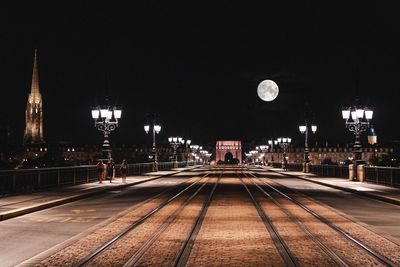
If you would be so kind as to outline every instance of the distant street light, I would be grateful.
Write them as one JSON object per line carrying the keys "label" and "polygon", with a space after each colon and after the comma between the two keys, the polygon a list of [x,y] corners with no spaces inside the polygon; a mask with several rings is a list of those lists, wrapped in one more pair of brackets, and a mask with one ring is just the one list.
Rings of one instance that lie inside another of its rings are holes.
{"label": "distant street light", "polygon": [[288,162],[287,154],[287,150],[291,142],[291,138],[287,137],[281,137],[276,139],[280,147],[283,148],[283,169],[287,169],[287,160]]}
{"label": "distant street light", "polygon": [[152,146],[153,158],[154,163],[157,164],[158,162],[158,158],[156,146],[156,134],[159,134],[161,130],[161,126],[157,123],[154,121],[153,120],[151,124],[147,124],[143,127],[147,135],[148,134],[150,130],[150,128],[152,128],[152,132],[153,142]]}
{"label": "distant street light", "polygon": [[198,156],[199,150],[199,145],[190,145],[190,147],[194,161],[196,161],[196,156]]}
{"label": "distant street light", "polygon": [[272,140],[268,140],[268,144],[270,145],[271,157],[271,165],[274,161],[273,153],[274,145],[276,146],[278,143],[278,141],[276,140],[270,139]]}
{"label": "distant street light", "polygon": [[169,137],[168,140],[173,149],[174,164],[174,168],[178,167],[177,166],[177,148],[182,144],[182,140],[184,142],[183,138],[179,137]]}
{"label": "distant street light", "polygon": [[184,140],[183,138],[181,141],[182,146],[183,145],[185,145],[186,162],[187,166],[188,164],[188,162],[189,156],[187,152],[188,150],[189,145],[190,147],[191,141],[190,139]]}
{"label": "distant street light", "polygon": [[362,133],[368,129],[370,125],[370,121],[373,116],[373,111],[368,108],[361,108],[356,105],[346,108],[342,108],[342,116],[345,121],[347,129],[354,133],[355,137],[355,141],[353,147],[354,160],[356,161],[361,160],[362,154],[362,146],[360,141],[360,137]]}
{"label": "distant street light", "polygon": [[122,111],[121,109],[114,106],[112,107],[108,105],[99,107],[101,106],[94,107],[91,111],[92,117],[95,123],[94,125],[99,131],[103,132],[104,138],[103,146],[102,152],[106,155],[108,160],[112,159],[111,158],[111,149],[110,144],[108,139],[110,133],[116,129],[118,125],[118,121],[121,117]]}
{"label": "distant street light", "polygon": [[[305,124],[299,126],[299,131],[303,134],[305,135],[304,155],[304,164],[306,164],[310,162],[309,157],[308,137],[309,130],[309,126],[308,121],[305,121]],[[312,124],[311,125],[311,130],[314,135],[317,130],[317,126]]]}
{"label": "distant street light", "polygon": [[257,146],[256,149],[257,150],[261,152],[261,156],[260,154],[259,159],[263,162],[261,162],[264,166],[265,164],[265,154],[268,150],[269,146],[267,145],[259,145],[261,146]]}

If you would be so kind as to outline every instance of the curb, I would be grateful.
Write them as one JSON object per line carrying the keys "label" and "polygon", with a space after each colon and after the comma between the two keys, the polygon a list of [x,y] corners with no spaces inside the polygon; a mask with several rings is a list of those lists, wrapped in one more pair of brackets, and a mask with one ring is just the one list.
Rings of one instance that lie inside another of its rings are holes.
{"label": "curb", "polygon": [[348,188],[338,186],[318,181],[313,180],[308,178],[301,177],[297,175],[294,174],[282,173],[278,171],[271,171],[278,173],[283,174],[297,178],[303,180],[317,184],[348,192],[360,195],[366,197],[381,201],[399,206],[400,206],[400,200],[389,198],[379,195],[369,193]]}
{"label": "curb", "polygon": [[[94,190],[90,192],[63,198],[50,201],[32,206],[28,207],[21,208],[13,210],[0,214],[0,221],[2,221],[17,217],[34,212],[42,210],[72,202],[86,198],[112,190],[116,190],[135,185],[151,181],[170,175],[172,175],[186,171],[186,170],[180,170],[182,171],[177,171],[173,173],[160,175],[155,177],[135,182],[119,185],[114,187],[94,189]],[[191,170],[195,168],[193,168],[187,170]]]}

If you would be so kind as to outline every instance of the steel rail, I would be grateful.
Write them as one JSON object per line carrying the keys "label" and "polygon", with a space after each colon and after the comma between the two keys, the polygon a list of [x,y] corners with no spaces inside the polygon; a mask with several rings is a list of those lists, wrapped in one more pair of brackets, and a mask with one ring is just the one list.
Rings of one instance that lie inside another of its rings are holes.
{"label": "steel rail", "polygon": [[273,224],[271,220],[268,216],[264,211],[261,206],[245,183],[244,183],[243,179],[239,177],[239,178],[250,197],[258,213],[262,220],[272,239],[276,248],[283,259],[287,267],[288,266],[300,266],[296,257],[292,253],[283,239]]}
{"label": "steel rail", "polygon": [[84,266],[96,257],[107,249],[117,241],[134,229],[140,225],[149,218],[159,211],[168,204],[177,198],[208,175],[208,173],[201,177],[178,193],[164,201],[159,205],[146,214],[126,228],[109,240],[85,257],[75,264],[73,266]]}
{"label": "steel rail", "polygon": [[[289,200],[294,203],[313,216],[330,227],[331,228],[352,242],[382,263],[388,266],[394,266],[392,267],[399,266],[385,256],[381,254],[358,239],[354,237],[348,233],[340,227],[336,225],[324,217],[318,214],[307,207],[300,202],[296,200],[272,186],[266,182],[262,181],[263,183],[276,192]],[[250,173],[254,177],[258,177],[251,173]]]}
{"label": "steel rail", "polygon": [[159,237],[162,233],[164,233],[168,226],[172,224],[178,216],[180,213],[198,194],[208,183],[208,181],[204,183],[192,194],[192,195],[186,199],[184,203],[182,203],[180,207],[168,217],[162,225],[158,227],[158,228],[153,234],[130,258],[123,266],[124,267],[134,266],[149,249]]}
{"label": "steel rail", "polygon": [[349,265],[336,254],[333,250],[328,247],[321,241],[319,237],[311,233],[308,229],[298,218],[294,216],[285,208],[273,197],[267,192],[258,184],[254,181],[253,177],[253,182],[256,187],[265,195],[288,216],[288,218],[294,222],[305,232],[308,237],[318,245],[321,249],[327,255],[339,266],[344,267],[348,267]]}
{"label": "steel rail", "polygon": [[192,229],[179,254],[174,263],[173,266],[178,267],[182,267],[186,265],[188,260],[195,241],[203,223],[205,216],[212,201],[216,188],[219,183],[222,176],[223,170],[222,170],[219,177],[217,181],[214,185],[207,200],[208,201],[205,201],[196,221],[193,225]]}

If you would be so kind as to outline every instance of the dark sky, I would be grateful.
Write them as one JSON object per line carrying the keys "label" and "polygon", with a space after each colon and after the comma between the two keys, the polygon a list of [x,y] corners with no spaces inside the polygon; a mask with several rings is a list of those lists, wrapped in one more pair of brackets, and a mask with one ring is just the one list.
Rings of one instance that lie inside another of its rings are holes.
{"label": "dark sky", "polygon": [[[107,87],[113,102],[124,107],[119,129],[111,136],[114,143],[148,144],[151,138],[145,135],[143,128],[146,113],[158,113],[163,127],[159,140],[165,140],[170,135],[185,135],[191,137],[195,143],[206,144],[222,139],[237,139],[247,143],[260,141],[273,136],[290,135],[301,146],[303,138],[298,132],[298,125],[304,118],[306,106],[310,108],[319,127],[318,132],[311,140],[323,143],[327,140],[331,143],[352,141],[352,135],[344,126],[340,111],[342,106],[352,104],[356,95],[360,95],[360,103],[374,107],[374,124],[380,141],[398,140],[400,130],[397,121],[399,101],[398,92],[400,18],[395,7],[375,1],[347,1],[343,4],[328,4],[323,1],[264,1],[263,6],[246,1],[213,1],[213,4],[163,1],[21,1],[12,6],[2,7],[0,12],[0,60],[2,103],[1,122],[10,124],[16,141],[22,140],[25,107],[31,81],[33,50],[39,48],[39,76],[44,105],[45,137],[48,141],[68,141],[80,143],[99,143],[102,135],[94,129],[90,113],[91,106],[101,103]],[[257,95],[257,84],[265,79],[273,79],[280,88],[279,98],[272,102],[262,102]]]}

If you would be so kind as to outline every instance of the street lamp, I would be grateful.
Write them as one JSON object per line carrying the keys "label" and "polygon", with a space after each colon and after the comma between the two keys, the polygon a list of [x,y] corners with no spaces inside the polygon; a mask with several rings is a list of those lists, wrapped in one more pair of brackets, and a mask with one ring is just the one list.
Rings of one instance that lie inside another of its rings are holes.
{"label": "street lamp", "polygon": [[122,110],[114,106],[105,105],[107,106],[101,106],[94,107],[91,111],[92,117],[95,123],[94,125],[99,131],[103,132],[104,137],[104,141],[102,147],[103,153],[107,155],[107,159],[110,160],[111,158],[111,150],[109,140],[109,134],[113,131],[118,127],[118,120],[121,118]]}
{"label": "street lamp", "polygon": [[152,132],[153,140],[152,148],[154,163],[157,164],[158,160],[158,158],[156,146],[156,134],[159,134],[161,130],[161,126],[157,123],[154,121],[150,124],[146,124],[144,127],[144,131],[145,129],[146,134],[148,134],[150,130],[150,128],[152,128]]}
{"label": "street lamp", "polygon": [[174,166],[176,169],[177,165],[177,148],[182,144],[183,138],[179,137],[169,137],[168,140],[173,149],[174,162]]}
{"label": "street lamp", "polygon": [[287,150],[291,142],[291,138],[287,137],[279,137],[281,138],[277,138],[277,142],[282,149],[283,147],[283,168],[286,169],[287,165]]}
{"label": "street lamp", "polygon": [[[304,125],[300,125],[299,128],[300,133],[305,135],[305,139],[304,154],[304,164],[306,164],[310,162],[309,157],[308,139],[309,127],[308,120],[307,122],[306,120]],[[311,125],[311,130],[314,135],[317,130],[317,126],[312,124]]]}
{"label": "street lamp", "polygon": [[362,108],[355,106],[344,108],[342,110],[342,116],[345,121],[346,127],[349,130],[354,133],[355,137],[355,141],[353,147],[354,160],[361,160],[362,152],[362,146],[360,141],[360,137],[362,133],[368,129],[370,125],[370,121],[373,116],[373,111],[366,107]]}
{"label": "street lamp", "polygon": [[263,161],[261,162],[265,167],[265,154],[268,150],[269,146],[267,145],[259,145],[261,146],[257,146],[256,149],[257,150],[261,152],[262,154],[261,153],[260,158]]}
{"label": "street lamp", "polygon": [[196,157],[198,153],[199,147],[199,145],[190,145],[190,147],[194,161],[196,160]]}
{"label": "street lamp", "polygon": [[189,145],[190,147],[191,141],[190,139],[184,140],[183,138],[181,141],[182,146],[183,145],[185,145],[186,161],[187,166],[188,164],[188,157],[189,157],[187,153],[188,149]]}
{"label": "street lamp", "polygon": [[274,144],[275,146],[279,143],[278,142],[277,140],[270,139],[272,140],[268,140],[268,144],[270,145],[271,157],[271,164],[273,164],[274,160],[273,154]]}

